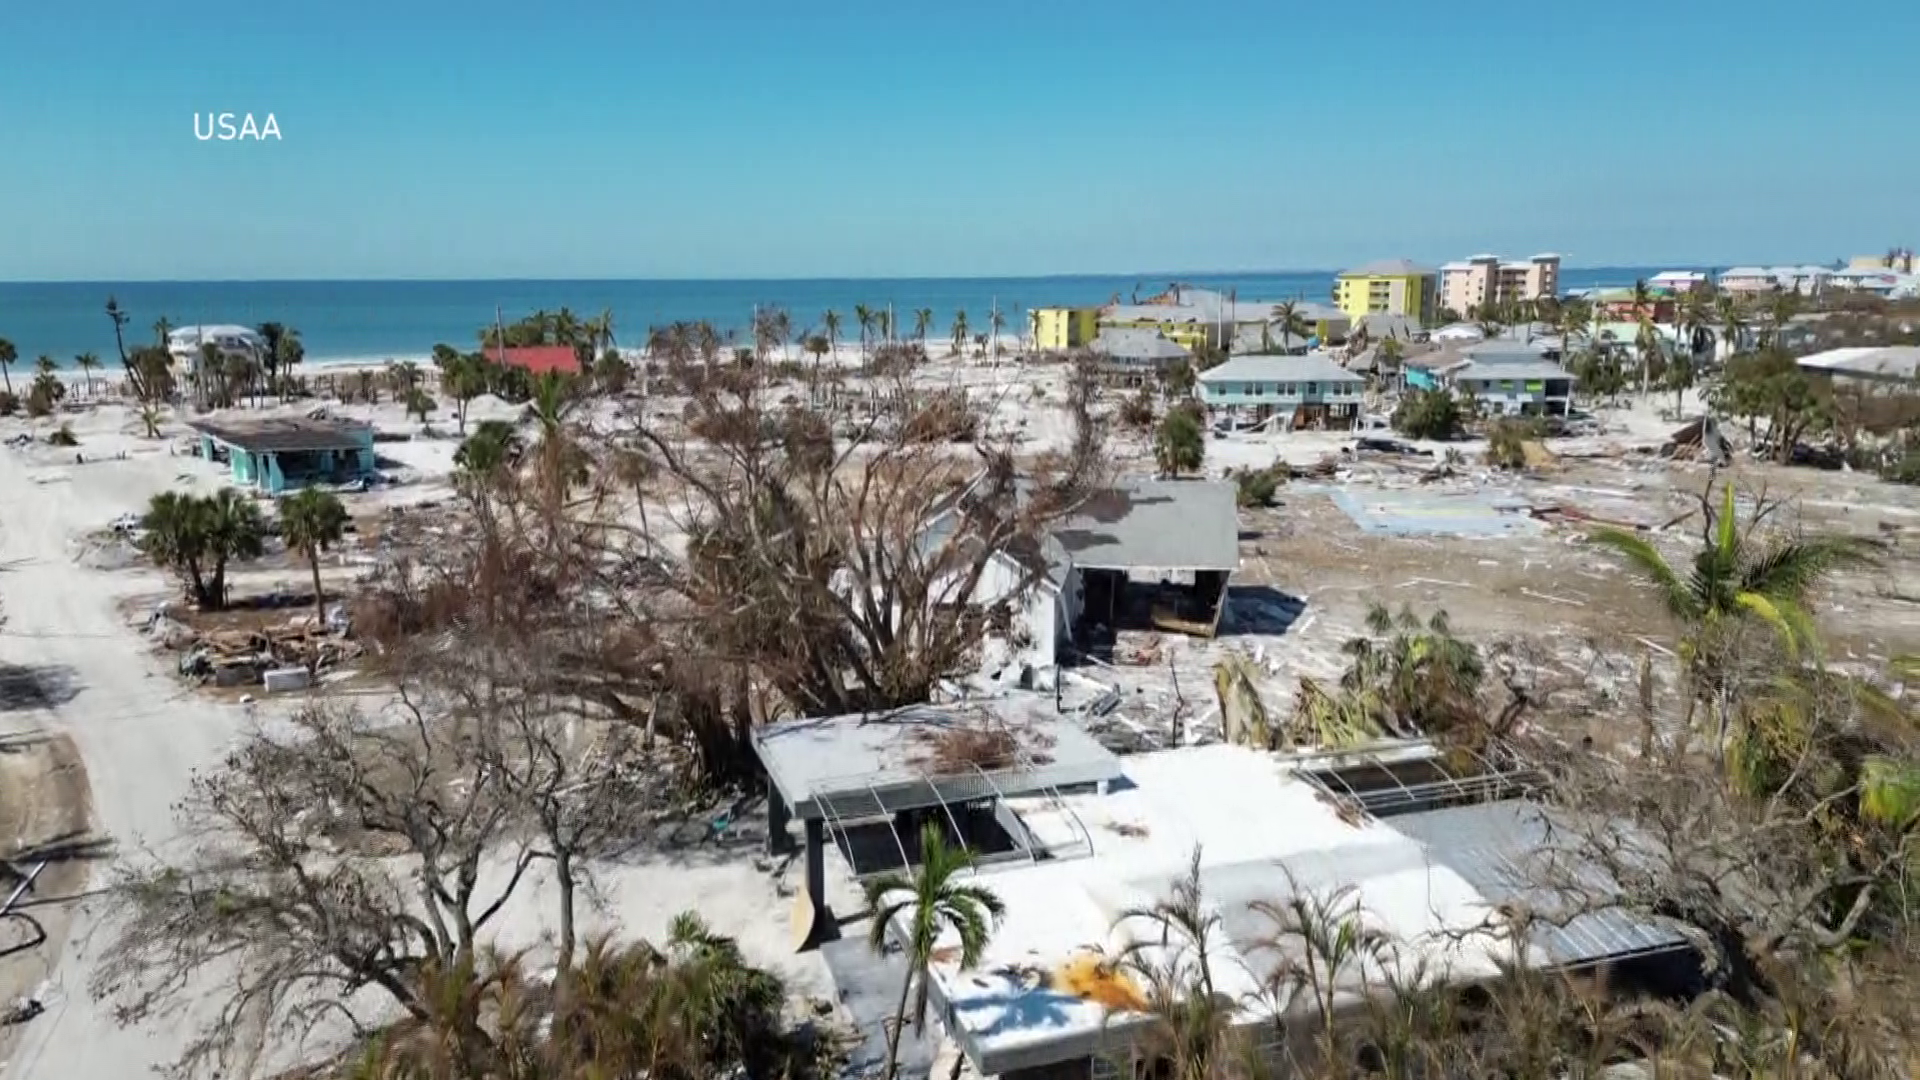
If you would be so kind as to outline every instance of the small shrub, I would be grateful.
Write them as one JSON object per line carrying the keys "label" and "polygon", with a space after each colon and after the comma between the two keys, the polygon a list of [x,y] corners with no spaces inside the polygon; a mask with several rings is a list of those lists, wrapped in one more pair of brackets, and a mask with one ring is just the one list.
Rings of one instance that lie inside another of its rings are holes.
{"label": "small shrub", "polygon": [[1451,394],[1443,389],[1417,390],[1402,398],[1392,417],[1392,425],[1395,430],[1409,437],[1442,441],[1453,439],[1460,434],[1463,424],[1460,407]]}
{"label": "small shrub", "polygon": [[1233,475],[1237,488],[1237,504],[1242,507],[1265,507],[1273,505],[1279,485],[1291,474],[1285,463],[1277,463],[1265,469],[1256,470],[1251,468],[1240,470]]}
{"label": "small shrub", "polygon": [[51,445],[63,447],[75,447],[79,445],[79,440],[72,430],[71,424],[63,423],[58,429],[47,437],[47,442]]}
{"label": "small shrub", "polygon": [[1494,468],[1506,470],[1520,470],[1526,467],[1525,441],[1530,437],[1522,423],[1508,419],[1499,419],[1488,430],[1488,446],[1484,456],[1485,463]]}
{"label": "small shrub", "polygon": [[1143,387],[1135,394],[1127,398],[1122,402],[1119,412],[1119,420],[1128,427],[1144,429],[1152,427],[1155,417],[1155,404],[1153,395],[1149,389]]}
{"label": "small shrub", "polygon": [[0,417],[12,416],[19,410],[21,402],[18,395],[10,391],[0,391]]}

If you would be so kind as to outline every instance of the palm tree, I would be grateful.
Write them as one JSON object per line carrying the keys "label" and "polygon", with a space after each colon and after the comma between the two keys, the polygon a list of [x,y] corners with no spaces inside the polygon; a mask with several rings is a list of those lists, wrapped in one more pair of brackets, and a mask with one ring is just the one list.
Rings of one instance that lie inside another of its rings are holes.
{"label": "palm tree", "polygon": [[881,308],[874,311],[874,320],[878,336],[882,342],[891,344],[893,340],[894,325],[892,312],[890,308]]}
{"label": "palm tree", "polygon": [[1006,324],[1006,317],[996,303],[990,311],[988,334],[993,357],[997,360],[999,353],[999,342],[1001,333]]}
{"label": "palm tree", "polygon": [[951,327],[951,332],[954,354],[959,357],[964,355],[965,345],[969,337],[969,326],[965,309],[958,309],[955,313]]}
{"label": "palm tree", "polygon": [[1299,311],[1298,302],[1291,300],[1286,300],[1274,306],[1272,315],[1281,333],[1283,352],[1291,352],[1291,338],[1298,332],[1304,333],[1306,329],[1305,322]]}
{"label": "palm tree", "polygon": [[1205,448],[1204,433],[1200,420],[1193,407],[1181,407],[1168,410],[1156,433],[1154,443],[1154,456],[1162,476],[1173,477],[1199,470],[1204,462]]}
{"label": "palm tree", "polygon": [[854,314],[860,329],[861,357],[864,362],[866,357],[868,340],[874,322],[875,312],[864,304],[855,304]]}
{"label": "palm tree", "polygon": [[18,359],[17,347],[9,340],[0,337],[0,377],[4,377],[4,384],[7,393],[11,394],[10,368]]}
{"label": "palm tree", "polygon": [[897,917],[904,920],[907,975],[902,984],[893,1024],[888,1034],[888,1052],[884,1080],[893,1080],[897,1072],[899,1040],[909,1012],[909,997],[916,1034],[924,1028],[931,965],[938,941],[950,929],[958,939],[961,970],[978,965],[1003,906],[999,898],[984,886],[961,883],[959,876],[974,865],[973,853],[964,846],[950,846],[937,824],[929,823],[922,828],[920,840],[921,866],[910,876],[893,872],[864,883],[865,898],[872,913],[869,945],[877,952],[885,952],[889,930]]}
{"label": "palm tree", "polygon": [[841,315],[833,309],[828,309],[823,313],[822,322],[824,333],[828,346],[828,352],[833,353],[837,347],[837,340],[841,327]]}
{"label": "palm tree", "polygon": [[279,508],[282,534],[288,549],[303,554],[309,563],[315,595],[316,626],[325,626],[325,607],[319,565],[319,554],[342,540],[348,520],[346,510],[337,497],[330,493],[308,488],[282,500]]}
{"label": "palm tree", "polygon": [[503,420],[482,420],[475,428],[474,433],[464,439],[454,455],[454,461],[460,476],[471,482],[489,484],[498,477],[511,462],[515,448],[516,438],[513,425]]}
{"label": "palm tree", "polygon": [[164,492],[153,497],[142,520],[147,554],[157,562],[182,573],[192,590],[194,601],[204,608],[216,611],[226,603],[225,570],[230,559],[259,557],[263,552],[264,526],[256,504],[233,489],[226,488],[207,498]]}
{"label": "palm tree", "polygon": [[1793,291],[1781,290],[1774,294],[1768,306],[1768,327],[1767,340],[1764,344],[1775,346],[1780,346],[1785,327],[1797,312],[1800,306],[1799,295]]}
{"label": "palm tree", "polygon": [[75,364],[83,374],[87,393],[91,397],[93,393],[93,372],[101,368],[101,361],[95,353],[85,352],[75,356]]}
{"label": "palm tree", "polygon": [[1704,545],[1694,557],[1691,573],[1683,575],[1641,533],[1609,527],[1596,530],[1591,538],[1623,556],[1630,566],[1656,587],[1669,614],[1683,626],[1680,655],[1695,693],[1689,704],[1689,721],[1699,700],[1708,700],[1716,723],[1716,748],[1724,749],[1730,713],[1726,672],[1729,633],[1745,622],[1757,621],[1771,628],[1791,655],[1817,648],[1817,634],[1806,605],[1809,594],[1828,576],[1840,569],[1874,564],[1875,544],[1861,537],[1830,535],[1790,537],[1763,542],[1753,534],[1759,514],[1743,530],[1736,514],[1736,490],[1730,483],[1723,488],[1719,508],[1714,508],[1711,487],[1701,496]]}
{"label": "palm tree", "polygon": [[[1586,331],[1590,313],[1589,308],[1581,301],[1571,298],[1560,305],[1557,314],[1557,327],[1561,335],[1561,362],[1567,365],[1574,354],[1573,339],[1574,333]],[[1590,347],[1596,343],[1589,341]]]}
{"label": "palm tree", "polygon": [[[163,348],[167,347],[169,336],[175,327],[168,317],[163,315],[154,322],[152,328],[156,337],[156,346]],[[110,298],[109,304],[111,309],[113,302]]]}
{"label": "palm tree", "polygon": [[927,336],[933,324],[934,314],[931,308],[924,307],[914,310],[914,334],[924,349]]}
{"label": "palm tree", "polygon": [[35,360],[35,369],[36,375],[52,376],[58,371],[57,364],[52,357],[46,354],[40,354]]}

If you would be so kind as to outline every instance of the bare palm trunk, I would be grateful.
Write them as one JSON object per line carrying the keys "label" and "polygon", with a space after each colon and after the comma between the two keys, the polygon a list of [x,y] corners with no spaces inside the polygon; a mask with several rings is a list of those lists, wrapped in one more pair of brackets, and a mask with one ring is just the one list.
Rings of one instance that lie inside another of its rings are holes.
{"label": "bare palm trunk", "polygon": [[575,911],[575,897],[576,887],[572,870],[572,853],[561,849],[555,856],[555,868],[559,889],[559,938],[557,951],[555,983],[556,989],[565,985],[570,970],[576,944]]}
{"label": "bare palm trunk", "polygon": [[322,629],[326,626],[324,596],[322,589],[318,556],[318,547],[309,548],[308,554],[315,597],[316,629]]}
{"label": "bare palm trunk", "polygon": [[897,1004],[894,1023],[888,1035],[887,1046],[887,1060],[883,1080],[894,1080],[897,1073],[899,1043],[905,1024],[908,1001],[914,978],[913,964],[910,957],[903,957],[908,960],[907,973],[903,981]]}

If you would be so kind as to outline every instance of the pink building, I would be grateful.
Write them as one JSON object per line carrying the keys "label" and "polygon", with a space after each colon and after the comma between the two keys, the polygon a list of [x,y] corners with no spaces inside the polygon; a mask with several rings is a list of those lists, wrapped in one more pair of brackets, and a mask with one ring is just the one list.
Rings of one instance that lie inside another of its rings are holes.
{"label": "pink building", "polygon": [[1442,306],[1464,316],[1471,316],[1489,302],[1529,300],[1558,295],[1560,256],[1549,253],[1536,255],[1524,261],[1504,261],[1493,255],[1476,255],[1466,260],[1447,263],[1441,267],[1440,298]]}

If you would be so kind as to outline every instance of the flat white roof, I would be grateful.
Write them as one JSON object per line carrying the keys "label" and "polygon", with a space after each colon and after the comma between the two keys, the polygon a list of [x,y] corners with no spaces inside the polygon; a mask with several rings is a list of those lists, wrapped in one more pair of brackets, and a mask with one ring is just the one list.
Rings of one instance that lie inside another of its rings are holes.
{"label": "flat white roof", "polygon": [[[917,705],[875,714],[791,719],[759,728],[753,735],[754,748],[773,783],[798,819],[829,818],[848,812],[840,804],[899,811],[1004,794],[1013,795],[1110,779],[1121,774],[1118,759],[1069,719],[1054,713],[1051,696],[1021,694],[959,703]],[[1018,750],[1004,763],[980,769],[946,767],[937,759],[941,738],[948,732],[994,728],[1012,736]]]}
{"label": "flat white roof", "polygon": [[1896,380],[1909,380],[1920,377],[1920,346],[1871,346],[1836,348],[1799,358],[1798,365],[1804,368],[1829,371],[1833,374]]}
{"label": "flat white roof", "polygon": [[[1425,844],[1377,820],[1344,816],[1280,756],[1222,743],[1123,758],[1124,779],[1106,793],[1070,794],[1057,803],[1037,798],[1008,800],[1040,844],[1081,824],[1093,842],[1090,856],[982,869],[977,878],[1003,901],[1007,910],[977,968],[961,971],[956,959],[936,960],[932,968],[935,994],[975,1063],[989,1074],[1097,1053],[1119,1035],[1110,1029],[1129,1015],[1062,986],[1094,956],[1114,957],[1136,937],[1157,941],[1157,928],[1120,918],[1124,911],[1164,899],[1198,852],[1204,893],[1222,917],[1223,932],[1212,945],[1217,989],[1239,1001],[1257,989],[1254,976],[1274,963],[1248,944],[1272,928],[1250,923],[1249,900],[1284,900],[1290,887],[1323,896],[1350,885],[1362,919],[1402,944],[1383,966],[1407,969],[1422,959],[1437,978],[1468,980],[1492,975],[1512,945],[1486,929],[1498,906],[1457,872],[1436,862]],[[1142,992],[1125,974],[1105,978],[1109,1002]]]}

